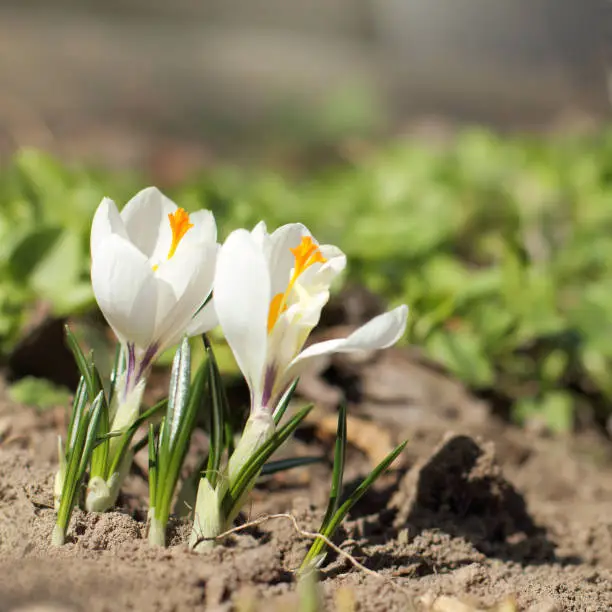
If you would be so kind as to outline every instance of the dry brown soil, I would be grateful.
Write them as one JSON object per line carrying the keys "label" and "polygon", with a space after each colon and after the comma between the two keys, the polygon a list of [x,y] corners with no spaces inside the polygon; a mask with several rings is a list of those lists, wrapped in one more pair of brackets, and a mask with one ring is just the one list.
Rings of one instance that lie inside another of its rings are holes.
{"label": "dry brown soil", "polygon": [[[321,596],[328,610],[393,611],[424,610],[459,612],[480,609],[516,609],[534,612],[612,610],[612,467],[610,442],[592,431],[565,438],[517,429],[491,415],[489,407],[413,351],[398,349],[356,360],[336,360],[326,375],[301,380],[301,394],[317,401],[316,413],[285,453],[330,455],[335,409],[341,387],[348,392],[350,402],[348,482],[360,477],[397,441],[407,436],[410,444],[394,468],[356,508],[335,541],[378,575],[365,574],[336,553],[330,556],[321,574]],[[11,403],[0,388],[0,610],[156,610],[298,610],[294,572],[309,543],[285,520],[273,520],[234,536],[208,554],[195,556],[185,549],[188,525],[177,518],[170,527],[171,545],[166,549],[151,549],[144,538],[146,509],[145,462],[138,462],[118,511],[101,516],[75,511],[66,546],[56,550],[48,544],[54,520],[51,502],[56,434],[64,428],[62,410],[41,413]],[[316,529],[324,507],[330,472],[329,462],[267,478],[254,492],[249,510],[251,518],[273,512],[292,512],[303,529]],[[203,436],[198,433],[193,446],[201,446]]]}

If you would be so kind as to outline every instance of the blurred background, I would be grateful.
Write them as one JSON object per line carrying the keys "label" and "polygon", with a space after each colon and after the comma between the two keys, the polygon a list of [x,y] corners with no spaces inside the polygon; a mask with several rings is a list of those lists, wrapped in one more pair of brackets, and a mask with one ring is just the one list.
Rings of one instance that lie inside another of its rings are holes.
{"label": "blurred background", "polygon": [[23,144],[42,147],[74,159],[99,161],[119,167],[159,162],[160,148],[182,156],[184,163],[196,164],[206,151],[241,156],[271,142],[333,140],[345,137],[394,135],[427,120],[485,124],[503,130],[524,129],[541,131],[569,124],[591,124],[607,115],[609,107],[604,66],[607,3],[602,0],[498,0],[310,0],[299,5],[281,0],[178,0],[172,4],[139,0],[59,0],[55,2],[3,0],[0,9],[0,116],[0,148],[4,156]]}
{"label": "blurred background", "polygon": [[[0,359],[16,400],[41,406],[61,402],[77,376],[62,348],[62,324],[67,320],[80,327],[84,339],[100,350],[101,342],[88,276],[88,232],[92,213],[103,194],[122,202],[145,184],[156,183],[185,208],[213,208],[223,233],[264,218],[270,226],[289,221],[305,221],[323,241],[338,243],[351,258],[344,291],[379,294],[388,305],[406,301],[413,307],[408,342],[493,405],[506,418],[560,432],[593,426],[605,433],[612,410],[612,240],[612,139],[607,69],[609,3],[599,0],[313,0],[296,4],[280,0],[177,0],[171,3],[136,0],[1,1],[0,15]],[[341,322],[355,323],[347,294],[336,295]]]}

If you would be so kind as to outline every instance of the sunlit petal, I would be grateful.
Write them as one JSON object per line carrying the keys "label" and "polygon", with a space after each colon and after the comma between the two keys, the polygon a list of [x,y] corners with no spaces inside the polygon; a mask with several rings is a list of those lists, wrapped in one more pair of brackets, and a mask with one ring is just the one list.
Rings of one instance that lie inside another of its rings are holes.
{"label": "sunlit petal", "polygon": [[298,223],[282,225],[270,235],[268,250],[267,255],[270,274],[272,295],[285,291],[293,268],[295,263],[295,258],[290,249],[297,247],[300,243],[302,236],[310,234],[304,225]]}
{"label": "sunlit petal", "polygon": [[168,215],[174,212],[178,206],[155,187],[147,187],[136,194],[126,205],[121,212],[121,216],[124,222],[130,239],[136,247],[149,258],[157,257],[168,252],[171,242],[171,229],[167,219]]}
{"label": "sunlit petal", "polygon": [[291,380],[296,377],[310,365],[321,357],[340,352],[350,352],[383,349],[391,346],[397,342],[405,332],[408,312],[408,306],[402,305],[393,310],[378,316],[356,330],[345,339],[334,339],[318,343],[308,347],[295,358],[289,367],[285,375],[285,380]]}
{"label": "sunlit petal", "polygon": [[208,332],[219,324],[218,316],[215,308],[214,297],[194,316],[186,331],[187,335],[194,336]]}
{"label": "sunlit petal", "polygon": [[217,240],[217,229],[214,215],[209,210],[200,210],[189,214],[189,218],[193,226],[185,235],[181,242],[180,247],[192,246],[198,244],[215,244]]}
{"label": "sunlit petal", "polygon": [[166,262],[160,267],[156,276],[160,281],[164,281],[171,286],[174,293],[174,303],[159,303],[156,318],[156,336],[160,345],[164,347],[169,346],[177,342],[191,323],[194,316],[210,294],[214,278],[217,249],[215,244],[183,247],[174,257]]}
{"label": "sunlit petal", "polygon": [[267,263],[262,252],[249,232],[245,230],[237,230],[230,235],[219,253],[214,285],[214,298],[219,321],[237,362],[251,389],[252,394],[256,397],[260,394],[267,349],[267,323],[270,294],[270,281]]}
{"label": "sunlit petal", "polygon": [[92,255],[100,243],[111,235],[116,234],[128,240],[127,232],[122,219],[114,202],[108,198],[103,198],[94,215],[92,223],[90,244]]}
{"label": "sunlit petal", "polygon": [[269,235],[267,231],[267,227],[265,221],[259,221],[252,231],[251,234],[257,245],[258,245],[263,249],[265,249],[265,245],[269,239]]}
{"label": "sunlit petal", "polygon": [[154,338],[155,326],[155,316],[158,296],[156,283],[146,257],[133,245],[117,235],[112,235],[96,245],[95,255],[92,260],[91,277],[94,294],[101,310],[110,325],[120,339],[128,340],[143,348],[147,348]]}

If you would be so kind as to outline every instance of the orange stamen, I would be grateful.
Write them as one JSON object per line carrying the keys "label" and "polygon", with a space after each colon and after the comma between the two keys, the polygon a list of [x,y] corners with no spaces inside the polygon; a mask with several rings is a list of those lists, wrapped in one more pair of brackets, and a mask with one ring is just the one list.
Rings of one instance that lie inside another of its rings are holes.
{"label": "orange stamen", "polygon": [[324,263],[327,261],[322,254],[318,245],[314,243],[311,236],[304,236],[298,246],[290,249],[295,258],[295,262],[292,274],[285,292],[276,294],[271,301],[268,316],[268,320],[267,329],[270,334],[279,317],[287,308],[287,298],[300,275],[308,268],[315,263]]}
{"label": "orange stamen", "polygon": [[195,227],[190,221],[189,215],[183,208],[179,208],[173,213],[168,214],[168,217],[172,232],[172,241],[167,258],[168,260],[172,258],[176,251],[180,242],[190,228]]}
{"label": "orange stamen", "polygon": [[313,241],[311,236],[304,236],[299,245],[295,248],[290,249],[295,258],[295,263],[292,281],[294,282],[300,274],[313,264],[318,262],[323,263],[326,261],[317,245]]}
{"label": "orange stamen", "polygon": [[267,327],[268,333],[271,332],[278,319],[280,315],[287,307],[284,303],[285,299],[285,294],[281,293],[277,293],[271,300],[269,309]]}

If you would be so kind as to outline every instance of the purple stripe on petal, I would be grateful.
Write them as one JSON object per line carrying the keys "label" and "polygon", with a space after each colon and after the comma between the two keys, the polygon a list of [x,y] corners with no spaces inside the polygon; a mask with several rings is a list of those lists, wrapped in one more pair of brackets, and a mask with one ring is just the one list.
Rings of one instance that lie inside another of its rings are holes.
{"label": "purple stripe on petal", "polygon": [[124,392],[124,396],[126,396],[132,385],[132,379],[134,375],[136,366],[135,346],[131,343],[128,343],[127,346],[128,355],[126,377],[126,382]]}
{"label": "purple stripe on petal", "polygon": [[271,398],[277,374],[277,369],[275,365],[269,365],[266,369],[262,394],[261,403],[261,408],[267,408]]}
{"label": "purple stripe on petal", "polygon": [[159,344],[155,343],[148,347],[142,359],[141,359],[136,380],[137,383],[145,374],[151,365],[157,354],[158,350],[158,345]]}

